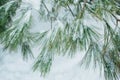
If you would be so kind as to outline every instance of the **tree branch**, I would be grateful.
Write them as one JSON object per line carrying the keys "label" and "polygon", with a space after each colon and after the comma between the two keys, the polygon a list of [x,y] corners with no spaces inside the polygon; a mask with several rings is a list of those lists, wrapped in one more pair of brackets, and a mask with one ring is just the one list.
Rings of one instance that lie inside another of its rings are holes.
{"label": "tree branch", "polygon": [[87,0],[84,0],[84,2],[82,10],[84,10],[86,6]]}

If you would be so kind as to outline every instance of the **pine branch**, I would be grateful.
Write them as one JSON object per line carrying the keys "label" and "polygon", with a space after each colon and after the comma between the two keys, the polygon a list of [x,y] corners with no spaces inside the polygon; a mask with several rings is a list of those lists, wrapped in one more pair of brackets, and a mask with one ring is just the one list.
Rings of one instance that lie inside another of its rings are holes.
{"label": "pine branch", "polygon": [[[28,35],[30,34],[28,30],[29,30],[30,25],[31,21],[31,12],[29,9],[27,12],[23,12],[23,14],[19,15],[20,17],[13,22],[11,27],[9,28],[0,35],[1,41],[4,46],[4,50],[14,51],[18,50],[18,47],[21,47],[21,51],[23,54],[23,58],[26,59],[29,57],[27,56],[32,57],[33,57],[32,52],[30,46],[32,40],[31,37],[33,35]],[[29,44],[27,43],[28,41],[29,43]]]}
{"label": "pine branch", "polygon": [[[29,58],[27,57],[32,57],[31,43],[34,41],[34,44],[39,42],[38,46],[39,45],[41,49],[39,56],[37,58],[33,67],[34,70],[39,70],[41,73],[41,75],[46,76],[46,75],[50,70],[54,56],[54,55],[58,54],[59,55],[67,55],[73,57],[77,51],[86,51],[86,53],[82,61],[82,64],[87,64],[88,67],[92,59],[93,61],[94,59],[94,66],[100,65],[98,66],[103,67],[106,80],[118,80],[118,76],[120,75],[120,62],[119,55],[120,49],[119,45],[120,39],[120,30],[119,26],[117,26],[118,28],[117,29],[113,29],[113,28],[105,18],[110,19],[111,22],[112,20],[108,17],[110,16],[114,17],[116,20],[117,25],[118,25],[118,21],[120,21],[113,13],[120,8],[115,4],[113,0],[109,1],[110,0],[99,0],[95,1],[91,0],[94,4],[89,4],[88,0],[79,0],[79,3],[81,6],[81,12],[75,10],[77,10],[75,6],[79,4],[74,3],[74,1],[62,1],[60,0],[54,1],[56,5],[55,7],[54,5],[54,9],[58,9],[59,6],[59,12],[56,10],[53,12],[58,14],[59,15],[55,18],[60,20],[62,24],[62,27],[58,25],[55,25],[58,27],[52,28],[55,26],[53,25],[56,20],[53,23],[53,17],[49,16],[45,17],[48,22],[50,20],[51,25],[50,25],[52,29],[38,34],[36,33],[33,39],[33,34],[29,31],[31,24],[31,11],[27,9],[29,8],[25,6],[25,12],[17,19],[12,21],[12,18],[11,18],[17,9],[21,2],[18,1],[17,3],[13,0],[11,4],[4,2],[2,3],[0,0],[0,12],[1,10],[0,17],[0,27],[1,31],[4,31],[4,32],[0,34],[1,40],[4,47],[12,51],[17,50],[19,46],[20,47],[24,59]],[[87,23],[83,22],[87,19],[96,20],[103,23],[104,25],[104,34],[100,35],[99,34],[100,29],[96,31],[95,28],[100,27],[98,26],[92,26]],[[46,11],[50,15],[53,11],[48,9],[48,6],[42,0],[42,6],[40,10],[44,12]],[[69,13],[62,7],[67,7],[72,16],[77,18],[71,18],[71,16],[67,14]],[[7,26],[9,22],[13,25],[7,28],[4,26]],[[100,43],[98,43],[101,37],[104,41]],[[43,12],[42,16],[44,18],[43,16],[47,16]],[[74,5],[71,10],[71,5]],[[17,4],[12,4],[15,2]],[[75,15],[74,11],[76,11]],[[85,17],[82,16],[84,15]],[[5,31],[4,30],[5,27]]]}
{"label": "pine branch", "polygon": [[13,0],[11,1],[0,1],[2,2],[0,8],[0,13],[1,11],[0,16],[0,33],[6,30],[8,26],[9,28],[11,25],[12,20],[12,16],[14,16],[16,12],[17,8],[19,8],[21,1],[22,0],[14,0],[16,1]]}

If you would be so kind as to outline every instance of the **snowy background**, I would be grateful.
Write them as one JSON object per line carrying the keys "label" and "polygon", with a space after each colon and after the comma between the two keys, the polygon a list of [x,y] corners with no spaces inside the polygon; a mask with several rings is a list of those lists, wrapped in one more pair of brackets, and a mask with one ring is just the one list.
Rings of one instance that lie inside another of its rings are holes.
{"label": "snowy background", "polygon": [[53,63],[51,71],[45,78],[41,77],[39,72],[33,72],[32,69],[33,62],[34,60],[23,61],[21,55],[17,54],[7,54],[7,55],[1,58],[0,63],[0,80],[103,80],[99,73],[99,70],[95,70],[92,68],[88,68],[90,69],[85,70],[85,68],[81,67],[81,69],[79,63],[81,58],[80,57],[82,56],[78,55],[77,55],[73,58],[72,59],[67,57],[57,56],[56,57]]}
{"label": "snowy background", "polygon": [[[0,58],[0,80],[104,80],[103,77],[103,73],[100,77],[99,71],[100,73],[99,69],[94,70],[93,67],[88,68],[90,69],[85,69],[84,67],[80,67],[80,63],[79,65],[82,56],[81,53],[75,54],[77,55],[73,58],[72,59],[66,56],[62,57],[64,56],[56,56],[53,62],[52,68],[49,74],[45,77],[44,78],[40,76],[40,72],[34,72],[33,73],[32,68],[34,61],[34,59],[29,60],[27,61],[23,61],[22,56],[21,57],[20,53],[11,53],[11,54],[7,52],[2,52],[2,50],[0,50],[1,51],[0,53],[5,55],[1,55]],[[35,26],[40,28],[38,29],[38,28],[31,29],[34,31],[38,30],[39,32],[39,29],[41,30],[41,27],[39,26],[44,26],[44,29],[47,29],[49,24],[50,23],[44,23],[46,24],[42,23],[42,24],[37,21],[39,20],[36,20],[36,18],[34,18],[35,24],[32,24]],[[31,5],[36,9],[38,9],[39,4],[39,0],[25,0],[28,1],[28,2],[33,4]],[[37,53],[37,51],[36,49],[32,52]],[[36,14],[32,14],[35,15],[37,17],[37,15]],[[37,55],[36,53],[35,55]]]}

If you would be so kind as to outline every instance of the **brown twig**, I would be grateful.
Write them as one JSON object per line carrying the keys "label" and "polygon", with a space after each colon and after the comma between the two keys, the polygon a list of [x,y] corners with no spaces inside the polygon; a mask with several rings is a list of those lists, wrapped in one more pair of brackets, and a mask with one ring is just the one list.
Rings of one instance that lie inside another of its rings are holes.
{"label": "brown twig", "polygon": [[84,10],[86,6],[87,0],[84,0],[84,2],[82,10]]}

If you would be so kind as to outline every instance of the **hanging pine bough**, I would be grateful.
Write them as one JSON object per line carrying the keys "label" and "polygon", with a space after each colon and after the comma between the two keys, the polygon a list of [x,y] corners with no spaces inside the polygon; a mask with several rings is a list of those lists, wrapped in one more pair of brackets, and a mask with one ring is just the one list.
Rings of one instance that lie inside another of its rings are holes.
{"label": "hanging pine bough", "polygon": [[7,27],[10,27],[12,21],[12,17],[15,13],[18,7],[20,6],[21,0],[1,0],[0,3],[0,33],[6,30]]}
{"label": "hanging pine bough", "polygon": [[29,33],[29,28],[31,24],[31,17],[32,17],[31,13],[31,9],[25,8],[27,9],[21,9],[19,10],[21,13],[17,15],[16,16],[14,20],[13,21],[12,26],[7,29],[2,33],[1,34],[1,41],[4,46],[4,50],[9,49],[7,50],[14,51],[20,49],[21,46],[21,50],[23,54],[21,55],[23,55],[23,59],[27,59],[29,57],[33,57],[32,51],[31,50],[31,46],[30,46],[32,42],[32,36],[30,32]]}
{"label": "hanging pine bough", "polygon": [[[50,30],[40,34],[40,37],[38,41],[40,42],[42,49],[39,56],[36,61],[34,66],[34,70],[36,70],[36,69],[41,71],[42,75],[45,75],[50,69],[52,63],[50,62],[52,61],[54,56],[50,58],[50,55],[51,53],[51,57],[53,55],[59,54],[73,56],[75,55],[76,51],[81,50],[85,50],[86,52],[85,56],[84,56],[81,64],[85,64],[88,66],[92,61],[93,60],[95,68],[98,64],[100,67],[100,69],[104,68],[104,75],[106,80],[118,80],[119,76],[120,67],[119,64],[120,64],[119,59],[119,41],[115,41],[115,40],[119,40],[118,38],[120,37],[118,31],[119,33],[119,28],[118,21],[119,23],[119,18],[116,17],[117,13],[119,15],[118,11],[120,10],[119,3],[118,1],[113,0],[107,1],[109,0],[90,0],[92,1],[84,0],[78,0],[78,2],[76,2],[72,0],[64,0],[58,1],[60,0],[53,0],[49,2],[53,3],[51,8],[50,10],[47,6],[48,3],[47,0],[41,0],[41,8],[43,8],[39,10],[42,10],[40,14],[41,15],[47,17],[50,21],[51,19],[49,18],[54,18],[53,22],[59,20],[64,26],[65,27],[53,28]],[[86,17],[90,18],[88,17],[91,16],[92,16],[92,18],[103,23],[104,25],[104,34],[102,35],[101,36],[97,29],[96,31],[94,26],[88,25],[86,26],[84,22],[86,19]],[[116,27],[112,27],[107,20],[107,19],[112,20],[110,21],[115,22]],[[43,59],[46,57],[49,57],[49,58],[45,58],[48,60]],[[100,41],[102,37],[103,41]],[[89,16],[87,16],[88,15],[89,13]],[[116,59],[115,57],[116,55]]]}
{"label": "hanging pine bough", "polygon": [[[120,72],[120,27],[118,24],[120,20],[117,16],[119,16],[120,8],[120,4],[119,0],[40,0],[40,10],[38,11],[40,14],[40,19],[43,19],[50,22],[51,24],[51,28],[47,31],[35,34],[34,39],[32,35],[34,35],[34,34],[29,31],[31,22],[31,13],[32,13],[28,6],[23,9],[25,10],[21,10],[22,15],[17,18],[12,22],[12,26],[6,29],[6,31],[1,34],[1,39],[3,46],[4,44],[4,49],[8,49],[11,51],[17,50],[20,46],[24,59],[34,55],[32,55],[31,44],[34,40],[36,42],[33,43],[39,43],[40,49],[40,53],[36,60],[34,65],[33,67],[34,71],[39,70],[40,71],[42,76],[45,76],[50,70],[55,55],[67,55],[73,57],[77,51],[84,51],[86,52],[82,60],[81,64],[87,65],[88,68],[91,62],[93,62],[95,67],[98,65],[101,67],[99,68],[104,70],[104,75],[106,80],[119,80]],[[3,14],[10,11],[12,11],[12,9],[8,10],[14,1],[15,0],[8,2],[5,4],[1,1],[0,2],[1,8],[0,6],[1,13],[0,17],[3,17],[0,23],[2,25],[10,24],[6,20],[8,16],[4,15]],[[89,24],[91,19],[95,22],[100,22],[104,25],[102,27]],[[56,21],[63,25],[55,25]],[[5,5],[9,5],[10,6],[5,7]],[[10,12],[9,15],[14,14]],[[111,27],[111,24],[115,24],[113,25]],[[50,5],[49,7],[47,6]],[[5,27],[0,27],[3,28]],[[103,34],[100,33],[102,32]]]}

